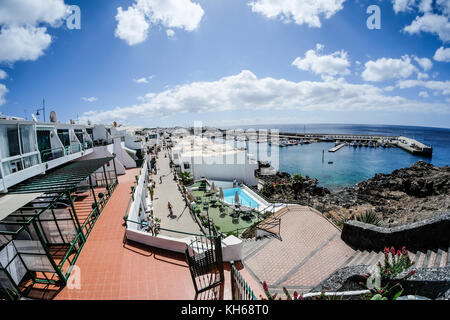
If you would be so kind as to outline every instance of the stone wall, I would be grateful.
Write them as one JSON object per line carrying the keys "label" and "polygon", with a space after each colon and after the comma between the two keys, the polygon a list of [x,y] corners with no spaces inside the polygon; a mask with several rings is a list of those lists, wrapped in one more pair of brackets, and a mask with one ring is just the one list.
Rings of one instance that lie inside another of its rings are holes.
{"label": "stone wall", "polygon": [[344,241],[355,249],[380,251],[387,247],[393,246],[397,248],[405,246],[410,250],[420,250],[435,249],[440,247],[447,248],[450,246],[450,213],[446,213],[435,217],[406,225],[389,228],[380,227],[352,220],[345,223],[343,228],[341,237]]}

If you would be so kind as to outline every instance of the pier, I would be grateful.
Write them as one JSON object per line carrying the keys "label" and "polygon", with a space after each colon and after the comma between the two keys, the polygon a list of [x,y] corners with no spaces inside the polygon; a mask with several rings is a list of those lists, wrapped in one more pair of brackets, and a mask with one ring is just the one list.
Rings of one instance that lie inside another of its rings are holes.
{"label": "pier", "polygon": [[337,151],[346,145],[345,143],[342,143],[328,150],[330,152],[335,152]]}

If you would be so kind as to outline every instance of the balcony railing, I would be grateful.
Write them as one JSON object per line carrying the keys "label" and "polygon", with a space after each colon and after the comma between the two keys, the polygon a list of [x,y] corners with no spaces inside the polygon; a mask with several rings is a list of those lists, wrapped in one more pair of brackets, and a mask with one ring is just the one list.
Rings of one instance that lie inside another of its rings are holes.
{"label": "balcony railing", "polygon": [[67,155],[77,153],[82,151],[82,147],[81,144],[77,143],[75,143],[65,147],[66,153]]}
{"label": "balcony railing", "polygon": [[40,151],[41,156],[41,160],[42,162],[46,162],[63,157],[65,155],[64,148],[62,147],[57,147],[59,148],[47,149]]}
{"label": "balcony railing", "polygon": [[258,300],[249,286],[245,281],[239,272],[234,265],[235,264],[231,261],[230,263],[231,267],[231,281],[232,299],[235,300]]}

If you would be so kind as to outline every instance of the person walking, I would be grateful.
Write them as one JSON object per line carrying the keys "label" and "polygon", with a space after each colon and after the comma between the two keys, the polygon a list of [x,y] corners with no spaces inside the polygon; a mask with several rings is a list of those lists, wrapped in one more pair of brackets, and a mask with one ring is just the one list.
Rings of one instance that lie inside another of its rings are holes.
{"label": "person walking", "polygon": [[169,213],[168,217],[171,217],[172,215],[172,206],[170,202],[168,202],[168,207]]}

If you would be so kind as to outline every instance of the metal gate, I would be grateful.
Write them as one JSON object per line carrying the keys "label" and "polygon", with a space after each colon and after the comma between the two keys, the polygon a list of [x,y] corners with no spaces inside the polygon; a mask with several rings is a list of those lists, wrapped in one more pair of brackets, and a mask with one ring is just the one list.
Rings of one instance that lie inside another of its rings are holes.
{"label": "metal gate", "polygon": [[222,255],[221,238],[215,228],[211,228],[213,229],[209,236],[195,236],[194,240],[186,247],[186,256],[196,293],[201,293],[219,285],[224,281],[224,271]]}

